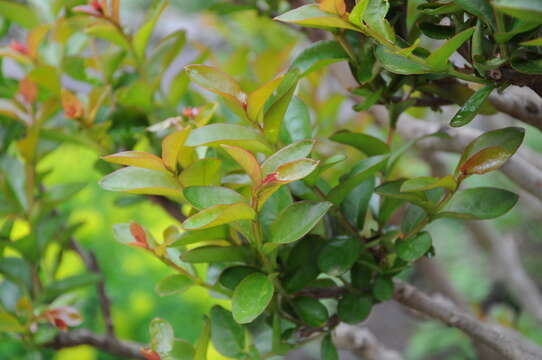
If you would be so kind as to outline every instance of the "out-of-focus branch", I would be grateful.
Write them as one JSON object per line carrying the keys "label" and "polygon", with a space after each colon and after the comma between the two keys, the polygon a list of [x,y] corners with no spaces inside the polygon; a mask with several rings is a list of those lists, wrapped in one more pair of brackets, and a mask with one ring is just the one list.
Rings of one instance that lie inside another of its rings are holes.
{"label": "out-of-focus branch", "polygon": [[494,349],[506,359],[513,360],[533,360],[542,358],[542,349],[519,334],[509,329],[506,329],[494,324],[483,322],[460,310],[452,303],[443,298],[432,297],[399,280],[395,280],[395,286],[394,299],[406,307],[443,322],[450,326],[456,327],[464,332],[472,338]]}
{"label": "out-of-focus branch", "polygon": [[142,346],[136,343],[118,340],[117,338],[106,335],[101,335],[95,334],[85,329],[79,329],[71,331],[59,333],[52,342],[48,344],[48,347],[56,349],[60,349],[83,345],[87,345],[119,357],[134,359],[145,359],[140,350]]}
{"label": "out-of-focus branch", "polygon": [[366,328],[365,328],[342,323],[336,327],[334,333],[334,342],[337,347],[343,349],[348,350],[362,359],[369,360],[401,360],[403,359],[401,355],[395,351],[387,348]]}
{"label": "out-of-focus branch", "polygon": [[88,270],[100,276],[101,277],[96,286],[99,300],[107,335],[113,337],[115,336],[114,326],[111,311],[111,302],[106,292],[103,276],[95,255],[92,251],[86,251],[80,246],[76,240],[72,238],[70,244],[74,251],[78,253]]}
{"label": "out-of-focus branch", "polygon": [[530,277],[525,270],[518,252],[517,243],[513,236],[498,236],[486,225],[481,222],[472,222],[467,222],[467,226],[471,232],[477,244],[490,253],[494,271],[497,277],[501,279],[515,299],[521,304],[522,308],[532,314],[536,319],[538,323],[542,325],[542,296],[536,284]]}
{"label": "out-of-focus branch", "polygon": [[495,92],[489,99],[493,106],[499,111],[539,129],[542,130],[542,99],[533,91],[525,87],[521,88],[515,87],[511,87],[500,94]]}
{"label": "out-of-focus branch", "polygon": [[165,197],[161,196],[153,195],[149,195],[148,198],[154,203],[158,205],[172,217],[181,223],[186,220],[186,216],[182,213],[181,208],[177,203]]}

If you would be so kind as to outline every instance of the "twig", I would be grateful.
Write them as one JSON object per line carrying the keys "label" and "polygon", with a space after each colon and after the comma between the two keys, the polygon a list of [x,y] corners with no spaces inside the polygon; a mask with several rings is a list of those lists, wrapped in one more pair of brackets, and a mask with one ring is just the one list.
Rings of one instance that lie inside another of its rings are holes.
{"label": "twig", "polygon": [[71,247],[76,251],[83,261],[90,272],[100,275],[100,279],[96,285],[99,300],[107,335],[114,338],[115,334],[111,311],[111,302],[106,292],[103,276],[95,255],[92,251],[86,251],[78,244],[76,240],[72,238],[70,242]]}
{"label": "twig", "polygon": [[149,195],[148,198],[154,203],[158,205],[164,209],[169,215],[181,223],[186,220],[186,216],[182,213],[180,205],[173,201],[165,197],[161,196],[153,195]]}
{"label": "twig", "polygon": [[519,334],[512,330],[503,328],[495,324],[487,323],[481,321],[455,307],[452,303],[442,298],[438,298],[432,297],[397,279],[395,283],[394,299],[401,304],[409,308],[417,311],[432,318],[437,319],[449,325],[457,328],[463,331],[472,338],[494,349],[506,359],[513,360],[529,360],[542,359],[542,349]]}
{"label": "twig", "polygon": [[95,334],[86,329],[80,329],[66,332],[61,332],[56,336],[52,342],[47,345],[49,348],[59,349],[83,345],[89,345],[116,356],[126,358],[140,359],[144,360],[145,358],[140,351],[143,346],[132,342],[117,340],[119,339],[106,335],[101,335]]}

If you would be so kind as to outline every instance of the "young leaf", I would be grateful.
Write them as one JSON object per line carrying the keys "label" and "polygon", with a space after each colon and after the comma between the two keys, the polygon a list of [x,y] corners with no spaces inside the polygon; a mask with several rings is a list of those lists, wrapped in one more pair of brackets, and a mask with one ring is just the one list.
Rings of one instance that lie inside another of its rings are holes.
{"label": "young leaf", "polygon": [[314,140],[303,140],[289,145],[283,148],[268,158],[263,162],[261,167],[264,178],[265,177],[272,173],[277,171],[280,166],[293,161],[302,159],[308,156],[311,152],[315,144]]}
{"label": "young leaf", "polygon": [[214,158],[204,158],[196,161],[182,171],[178,178],[180,182],[184,187],[195,186],[203,186],[218,185],[220,182],[221,172],[220,174],[221,166],[221,160]]}
{"label": "young leaf", "polygon": [[165,320],[158,318],[154,318],[151,322],[149,326],[149,330],[151,338],[151,349],[161,355],[167,353],[172,350],[173,346],[174,336],[173,329],[169,323]]}
{"label": "young leaf", "polygon": [[193,281],[187,276],[183,274],[173,274],[175,275],[170,275],[160,280],[157,284],[155,288],[156,293],[160,296],[167,296],[175,294],[179,294],[187,290],[191,286],[193,285]]}
{"label": "young leaf", "polygon": [[246,200],[242,195],[231,189],[223,187],[209,186],[193,186],[185,189],[183,193],[186,199],[197,209],[205,209],[215,205],[224,204],[228,205],[243,202]]}
{"label": "young leaf", "polygon": [[390,24],[386,18],[390,5],[388,0],[369,0],[369,3],[365,9],[363,13],[363,19],[369,28],[375,30],[378,34],[391,43],[395,43],[395,34]]}
{"label": "young leaf", "polygon": [[183,129],[170,134],[163,139],[162,144],[162,158],[163,162],[168,169],[176,173],[179,154],[184,144],[191,131],[191,127],[187,125],[187,127]]}
{"label": "young leaf", "polygon": [[227,205],[225,204],[212,206],[201,211],[185,220],[182,225],[185,230],[190,230],[203,229],[212,227],[233,222],[234,221],[246,219],[253,219],[256,215],[254,210],[250,206],[245,203],[238,203],[236,204]]}
{"label": "young leaf", "polygon": [[423,256],[431,248],[432,244],[432,240],[430,234],[426,232],[422,232],[412,237],[398,240],[396,247],[397,255],[402,259],[406,261],[414,261]]}
{"label": "young leaf", "polygon": [[303,179],[310,174],[315,170],[319,162],[317,160],[309,159],[300,159],[298,160],[292,161],[284,164],[278,167],[275,173],[274,177],[277,182],[282,183],[287,183]]}
{"label": "young leaf", "polygon": [[150,16],[134,35],[132,42],[134,51],[137,57],[142,60],[145,58],[145,50],[147,46],[149,39],[156,24],[162,13],[168,5],[168,2],[164,0],[155,1],[154,9],[150,11]]}
{"label": "young leaf", "polygon": [[369,315],[373,306],[373,302],[371,298],[367,296],[361,296],[357,294],[347,293],[343,298],[339,300],[337,310],[339,318],[342,321],[349,324],[356,324],[361,322],[365,320]]}
{"label": "young leaf", "polygon": [[266,140],[259,132],[252,128],[244,126],[232,124],[217,123],[209,125],[193,130],[185,143],[186,146],[198,146],[205,145],[210,146],[222,144],[238,146],[257,152],[270,153],[271,149]]}
{"label": "young leaf", "polygon": [[324,28],[341,28],[359,31],[356,27],[344,20],[339,16],[321,10],[317,4],[310,4],[299,7],[277,17],[274,19],[282,22],[298,24],[307,27]]}
{"label": "young leaf", "polygon": [[195,230],[182,232],[178,238],[172,243],[171,243],[170,247],[180,247],[203,241],[224,240],[226,239],[228,235],[226,226],[218,226],[210,228],[201,230]]}
{"label": "young leaf", "polygon": [[257,317],[264,312],[267,306],[270,302],[274,293],[274,287],[272,282],[266,275],[259,273],[255,273],[244,278],[235,289],[232,300],[232,307],[233,317],[237,323],[241,324],[250,323]]}
{"label": "young leaf", "polygon": [[254,186],[259,186],[262,181],[262,171],[258,162],[254,155],[248,151],[242,148],[236,146],[222,145],[220,146],[236,161],[251,178]]}
{"label": "young leaf", "polygon": [[112,191],[125,192],[136,194],[159,195],[170,196],[179,198],[181,188],[174,177],[164,172],[130,166],[118,170],[106,176],[99,181],[102,188]]}
{"label": "young leaf", "polygon": [[216,304],[210,311],[211,327],[211,340],[213,345],[218,352],[223,355],[232,358],[236,358],[243,353],[245,345],[245,331],[243,327],[237,323],[234,320],[231,312]]}
{"label": "young leaf", "polygon": [[339,276],[349,270],[358,258],[361,248],[361,244],[359,240],[349,237],[335,239],[326,242],[318,257],[318,264],[319,268],[322,272],[332,276]]}
{"label": "young leaf", "polygon": [[247,260],[250,252],[248,248],[240,246],[202,246],[182,253],[181,258],[182,261],[190,263],[212,263],[235,262],[243,262]]}
{"label": "young leaf", "polygon": [[299,239],[309,232],[322,218],[332,205],[331,203],[327,202],[314,203],[307,201],[303,201],[294,203],[284,210],[273,223],[270,228],[270,242],[279,243],[290,243]]}
{"label": "young leaf", "polygon": [[498,147],[503,149],[508,153],[508,157],[512,156],[517,151],[523,140],[525,135],[525,131],[523,128],[515,127],[509,127],[486,132],[475,139],[466,147],[462,154],[457,167],[456,174],[460,170],[464,163],[468,161],[472,157],[483,150],[489,148]]}
{"label": "young leaf", "polygon": [[407,180],[402,183],[400,189],[401,192],[413,192],[429,190],[439,187],[443,187],[450,190],[455,190],[457,185],[452,175],[448,175],[442,178],[426,177],[419,177]]}
{"label": "young leaf", "polygon": [[298,68],[301,77],[305,76],[312,72],[330,64],[348,59],[348,55],[340,44],[332,40],[324,40],[312,44],[301,52],[294,60],[289,69]]}
{"label": "young leaf", "polygon": [[306,296],[299,296],[293,299],[292,304],[296,313],[299,317],[306,325],[317,328],[323,326],[328,319],[329,315],[326,307],[316,299]]}
{"label": "young leaf", "polygon": [[383,168],[384,168],[388,159],[388,155],[381,155],[375,156],[363,160],[358,163],[352,171],[353,175],[349,177],[343,182],[334,187],[328,194],[328,200],[337,205],[340,204],[353,189],[365,180],[372,176]]}
{"label": "young leaf", "polygon": [[437,216],[442,217],[450,217],[464,219],[473,219],[478,220],[495,218],[503,215],[513,208],[517,202],[519,196],[509,191],[497,188],[483,187],[464,190],[456,193],[450,201]]}
{"label": "young leaf", "polygon": [[471,38],[476,28],[472,27],[457,34],[452,38],[447,41],[436,50],[431,53],[431,55],[427,58],[425,60],[428,65],[433,67],[438,70],[442,70],[445,69],[449,59],[454,52],[466,41]]}
{"label": "young leaf", "polygon": [[123,165],[136,167],[159,171],[168,172],[164,165],[161,159],[155,155],[149,153],[137,151],[125,151],[110,155],[104,156],[103,155],[102,159],[108,162]]}
{"label": "young leaf", "polygon": [[484,174],[499,168],[508,160],[511,155],[508,151],[500,147],[497,146],[493,147],[489,147],[482,150],[475,154],[462,164],[459,171],[466,176],[474,174]]}
{"label": "young leaf", "polygon": [[381,140],[373,136],[360,133],[353,133],[347,130],[342,130],[337,132],[330,137],[330,140],[355,147],[356,148],[368,156],[372,156],[385,154],[389,153],[389,148],[387,144]]}
{"label": "young leaf", "polygon": [[281,75],[270,81],[259,88],[252,92],[248,95],[247,104],[247,113],[249,117],[252,121],[258,121],[258,116],[260,112],[263,109],[266,102],[277,88],[282,81],[285,75]]}
{"label": "young leaf", "polygon": [[[266,110],[263,121],[264,127],[264,133],[267,139],[269,139],[272,143],[276,143],[278,140],[282,124],[285,119],[285,116],[291,105],[291,101],[297,86],[297,79],[298,75],[297,72],[288,72],[293,75],[288,75],[296,78],[296,80],[292,82],[287,90],[274,101],[272,105]],[[286,77],[283,84],[288,81],[288,77]],[[282,83],[280,88],[281,90]]]}
{"label": "young leaf", "polygon": [[190,78],[199,85],[208,90],[222,96],[239,103],[243,107],[245,107],[247,102],[247,96],[241,89],[239,85],[235,80],[225,73],[216,68],[205,65],[189,65],[184,68]]}
{"label": "young leaf", "polygon": [[168,353],[163,355],[162,359],[167,360],[195,360],[195,351],[194,346],[190,343],[184,340],[178,339],[174,339],[172,346],[172,348]]}
{"label": "young leaf", "polygon": [[488,85],[475,92],[463,105],[453,117],[450,122],[450,126],[455,127],[460,127],[465,125],[472,121],[479,111],[482,105],[496,87],[492,85]]}
{"label": "young leaf", "polygon": [[130,49],[130,45],[126,38],[121,34],[118,28],[109,23],[101,22],[97,22],[90,26],[85,29],[85,33],[110,42],[123,48],[124,50],[129,51]]}

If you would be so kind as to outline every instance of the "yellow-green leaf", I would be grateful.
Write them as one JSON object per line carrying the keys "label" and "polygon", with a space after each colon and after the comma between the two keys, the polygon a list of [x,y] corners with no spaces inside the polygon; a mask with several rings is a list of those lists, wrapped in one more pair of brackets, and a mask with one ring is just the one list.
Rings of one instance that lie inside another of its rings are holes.
{"label": "yellow-green leaf", "polygon": [[118,170],[108,175],[101,179],[100,184],[104,189],[112,191],[125,192],[137,194],[160,195],[179,197],[181,193],[181,188],[173,176],[165,172],[135,167],[130,166]]}
{"label": "yellow-green leaf", "polygon": [[199,146],[201,145],[214,146],[222,144],[239,146],[251,151],[269,153],[271,149],[266,139],[256,130],[249,127],[233,124],[218,123],[209,125],[193,130],[190,134],[185,144],[187,146]]}
{"label": "yellow-green leaf", "polygon": [[168,5],[168,1],[160,0],[154,11],[151,12],[148,20],[139,29],[134,35],[133,40],[132,39],[134,51],[138,59],[143,59],[145,55],[145,50],[150,37],[155,26],[160,16],[165,9]]}
{"label": "yellow-green leaf", "polygon": [[199,85],[208,90],[217,94],[238,102],[239,104],[246,105],[247,101],[247,95],[242,90],[239,85],[232,77],[218,69],[217,68],[205,65],[189,65],[184,68],[190,78]]}
{"label": "yellow-green leaf", "polygon": [[426,59],[426,63],[436,69],[440,70],[445,69],[449,59],[452,54],[466,41],[471,38],[476,28],[472,27],[459,33],[447,41],[440,47],[436,50],[432,52],[430,56]]}
{"label": "yellow-green leaf", "polygon": [[108,162],[123,165],[149,169],[152,170],[163,171],[168,172],[164,165],[161,159],[155,155],[149,153],[137,151],[125,151],[110,155],[104,156],[103,155],[102,159]]}
{"label": "yellow-green leaf", "polygon": [[256,215],[255,211],[247,203],[237,203],[239,204],[221,205],[216,205],[201,211],[185,220],[182,225],[185,230],[204,229],[245,219],[253,219]]}
{"label": "yellow-green leaf", "polygon": [[247,112],[249,119],[253,121],[257,121],[259,113],[261,112],[266,102],[276,89],[282,81],[285,75],[281,75],[270,81],[259,88],[252,92],[248,96],[247,105]]}
{"label": "yellow-green leaf", "polygon": [[170,134],[163,139],[162,144],[162,159],[166,167],[170,170],[174,172],[177,170],[177,165],[179,154],[191,130],[190,125],[188,127]]}
{"label": "yellow-green leaf", "polygon": [[235,146],[225,145],[221,145],[224,150],[238,163],[251,178],[255,186],[260,186],[262,179],[262,172],[259,164],[253,154],[246,150],[242,148]]}
{"label": "yellow-green leaf", "polygon": [[309,27],[322,28],[341,28],[359,31],[359,29],[341,18],[340,16],[322,11],[317,4],[308,4],[292,10],[275,18],[278,21],[297,24]]}

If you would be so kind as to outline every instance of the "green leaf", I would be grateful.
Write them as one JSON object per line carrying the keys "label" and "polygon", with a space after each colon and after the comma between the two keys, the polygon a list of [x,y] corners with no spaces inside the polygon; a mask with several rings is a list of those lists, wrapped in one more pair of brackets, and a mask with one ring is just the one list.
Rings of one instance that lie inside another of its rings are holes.
{"label": "green leaf", "polygon": [[455,32],[455,27],[448,25],[441,25],[430,22],[423,22],[418,25],[423,34],[433,39],[446,40],[454,36]]}
{"label": "green leaf", "polygon": [[151,349],[161,355],[167,353],[173,349],[174,334],[173,329],[170,324],[166,320],[158,318],[154,318],[151,322],[149,326],[149,330],[151,338]]}
{"label": "green leaf", "polygon": [[221,145],[224,150],[237,162],[250,177],[255,187],[256,186],[260,186],[262,179],[262,171],[260,166],[257,160],[252,153],[242,148],[235,146]]}
{"label": "green leaf", "polygon": [[299,141],[304,139],[308,139],[312,137],[312,130],[309,111],[304,102],[297,97],[294,97],[291,102],[286,112],[284,120],[282,123],[282,127],[280,131],[280,139],[285,143],[291,143],[295,141]]}
{"label": "green leaf", "polygon": [[387,155],[380,155],[368,158],[361,161],[356,165],[352,171],[353,175],[349,177],[343,182],[334,187],[327,195],[328,200],[337,205],[341,203],[351,191],[361,183],[385,167],[388,157]]}
{"label": "green leaf", "polygon": [[336,348],[333,342],[330,334],[327,334],[323,339],[321,343],[320,352],[320,359],[323,360],[339,360],[339,356]]}
{"label": "green leaf", "polygon": [[283,22],[297,24],[308,27],[323,28],[340,28],[358,31],[358,29],[337,15],[325,12],[320,9],[318,4],[311,4],[309,5],[305,5],[292,10],[279,16],[273,19]]}
{"label": "green leaf", "polygon": [[259,273],[255,273],[244,278],[235,289],[232,300],[232,308],[233,316],[236,322],[242,324],[249,323],[251,322],[262,313],[263,313],[273,297],[274,291],[274,287],[272,282],[266,275]]}
{"label": "green leaf", "polygon": [[233,266],[228,268],[227,268],[221,273],[218,282],[223,286],[233,291],[239,283],[245,278],[250,275],[259,271],[253,267],[245,266]]}
{"label": "green leaf", "polygon": [[372,156],[385,154],[389,153],[389,148],[387,144],[381,140],[377,138],[370,135],[359,133],[353,133],[347,130],[342,130],[337,132],[330,137],[330,140],[340,143],[352,146],[359,150],[368,156]]}
{"label": "green leaf", "polygon": [[270,153],[271,149],[268,144],[266,139],[255,129],[244,126],[232,124],[217,123],[209,125],[193,130],[190,134],[185,144],[187,146],[198,146],[205,145],[210,146],[222,144],[238,146],[250,150],[257,152]]}
{"label": "green leaf", "polygon": [[0,15],[4,18],[15,23],[24,28],[29,29],[34,28],[39,25],[40,21],[37,16],[37,12],[29,7],[22,4],[17,3],[11,0],[2,0],[0,3]]}
{"label": "green leaf", "polygon": [[100,275],[93,273],[89,273],[87,274],[75,275],[51,282],[42,292],[39,297],[39,301],[46,303],[51,301],[61,295],[77,289],[83,287],[95,284],[101,279]]}
{"label": "green leaf", "polygon": [[23,210],[27,211],[30,206],[25,186],[26,182],[26,175],[24,165],[21,161],[14,157],[7,155],[5,155],[0,158],[0,170],[4,177],[10,189],[14,194],[17,201]]}
{"label": "green leaf", "polygon": [[357,294],[348,293],[339,300],[337,310],[339,318],[342,321],[349,324],[356,324],[361,322],[365,320],[369,315],[371,311],[373,305],[373,301],[370,297]]}
{"label": "green leaf", "polygon": [[322,218],[333,204],[326,202],[315,203],[307,201],[301,201],[293,204],[280,213],[280,214],[270,227],[270,242],[279,243],[290,243],[299,239],[309,232]]}
{"label": "green leaf", "polygon": [[99,183],[101,187],[107,190],[137,194],[158,195],[172,196],[178,198],[181,190],[180,186],[172,175],[164,172],[141,168],[133,167],[124,167],[102,178]]}
{"label": "green leaf", "polygon": [[[0,332],[4,333],[7,332],[12,332],[21,333],[25,331],[25,328],[19,321],[16,317],[9,313],[4,311],[0,311]],[[4,6],[2,5],[0,4],[0,6]]]}
{"label": "green leaf", "polygon": [[278,167],[276,171],[276,181],[282,183],[287,183],[303,179],[313,172],[317,167],[319,162],[317,160],[309,159],[301,159],[293,161],[284,164]]}
{"label": "green leaf", "polygon": [[130,50],[130,45],[126,38],[120,32],[118,28],[109,23],[103,22],[98,22],[90,26],[86,27],[85,32],[89,35],[94,36],[101,39],[106,40],[114,44],[119,46],[128,51]]}
{"label": "green leaf", "polygon": [[212,263],[235,262],[242,262],[246,261],[250,253],[248,248],[240,246],[218,246],[211,245],[207,246],[201,246],[185,252],[181,253],[181,260],[190,263]]}
{"label": "green leaf", "polygon": [[407,180],[402,183],[400,189],[401,192],[413,192],[429,190],[439,187],[442,187],[451,190],[455,190],[457,185],[452,175],[448,175],[442,178],[426,177],[419,177]]}
{"label": "green leaf", "polygon": [[351,237],[344,237],[327,241],[320,253],[318,257],[318,264],[319,268],[322,272],[332,276],[339,276],[349,270],[359,257],[361,248],[361,244],[359,240]]}
{"label": "green leaf", "polygon": [[227,236],[227,228],[224,224],[224,226],[218,226],[206,229],[198,230],[186,231],[180,234],[180,236],[169,246],[174,247],[184,246],[203,241],[218,240],[226,240]]}
{"label": "green leaf", "polygon": [[396,247],[397,255],[402,259],[406,261],[414,261],[426,254],[432,246],[432,240],[430,234],[426,232],[421,232],[412,237],[406,239],[402,239],[398,240]]}
{"label": "green leaf", "polygon": [[540,75],[542,74],[542,60],[535,56],[530,56],[525,58],[518,56],[512,58],[510,62],[513,68],[517,71],[525,74]]}
{"label": "green leaf", "polygon": [[242,354],[245,346],[245,331],[243,327],[237,323],[234,320],[231,312],[216,304],[210,311],[211,325],[211,340],[213,345],[218,352],[223,355],[232,358],[237,358]]}
{"label": "green leaf", "polygon": [[245,219],[254,219],[256,215],[255,211],[247,203],[238,203],[229,205],[225,204],[212,206],[201,211],[185,220],[182,225],[185,230],[189,230],[204,229]]}
{"label": "green leaf", "polygon": [[496,25],[493,10],[490,5],[488,0],[456,0],[455,4],[462,8],[464,10],[480,18],[493,29],[496,29]]}
{"label": "green leaf", "polygon": [[213,186],[192,186],[184,189],[183,193],[186,199],[197,209],[205,209],[217,205],[229,205],[246,201],[242,195],[231,189],[223,187]]}
{"label": "green leaf", "polygon": [[426,63],[436,69],[440,70],[444,70],[448,64],[448,60],[457,49],[466,41],[471,38],[476,28],[472,27],[457,34],[452,38],[448,40],[436,50],[432,52],[430,56],[426,59]]}
{"label": "green leaf", "polygon": [[185,291],[193,285],[192,279],[187,276],[183,274],[173,274],[175,275],[170,275],[160,280],[157,284],[155,288],[156,293],[160,296],[166,296],[183,293]]}
{"label": "green leaf", "polygon": [[502,12],[508,15],[527,21],[531,21],[539,24],[542,23],[542,5],[539,1],[535,0],[493,0],[492,3],[493,7]]}
{"label": "green leaf", "polygon": [[311,152],[314,146],[315,142],[314,140],[302,140],[295,143],[289,145],[281,149],[269,157],[261,165],[263,177],[277,171],[280,166],[293,161],[302,159],[308,156]]}
{"label": "green leaf", "polygon": [[450,126],[455,127],[460,127],[465,125],[471,122],[478,113],[482,105],[486,100],[495,88],[493,85],[489,85],[482,88],[477,91],[467,100],[450,121]]}
{"label": "green leaf", "polygon": [[195,351],[193,345],[184,340],[178,339],[173,339],[172,347],[170,351],[161,355],[161,360],[191,360],[195,359]]}
{"label": "green leaf", "polygon": [[184,187],[197,186],[205,186],[218,185],[220,182],[221,172],[221,160],[214,158],[204,158],[195,161],[183,170],[179,176],[179,181]]}
{"label": "green leaf", "polygon": [[393,282],[389,277],[378,276],[375,280],[373,290],[373,296],[377,299],[381,301],[385,301],[391,299],[393,295]]}
{"label": "green leaf", "polygon": [[483,187],[478,187],[464,190],[456,193],[448,203],[438,215],[440,217],[450,217],[464,219],[474,219],[478,220],[495,218],[503,215],[513,208],[517,202],[519,196],[509,191],[497,188]]}
{"label": "green leaf", "polygon": [[386,18],[390,5],[388,0],[370,0],[363,14],[363,19],[369,28],[374,30],[385,39],[391,43],[395,43],[395,35],[393,29],[389,23]]}
{"label": "green leaf", "polygon": [[194,360],[207,360],[207,355],[209,342],[211,337],[211,328],[210,321],[207,317],[205,319],[204,327],[202,333],[196,343],[195,347],[195,351]]}
{"label": "green leaf", "polygon": [[475,139],[466,147],[461,156],[456,169],[457,174],[467,161],[477,154],[485,149],[497,147],[503,149],[508,152],[509,156],[513,155],[517,150],[523,141],[525,134],[525,129],[518,127],[509,127],[486,132]]}
{"label": "green leaf", "polygon": [[358,263],[353,265],[350,271],[351,282],[353,286],[357,289],[362,290],[366,290],[371,287],[372,277],[372,272],[366,267]]}
{"label": "green leaf", "polygon": [[340,44],[333,40],[324,40],[312,44],[301,52],[294,60],[290,68],[295,68],[299,69],[300,76],[305,76],[314,71],[333,63],[348,59],[348,56]]}
{"label": "green leaf", "polygon": [[374,192],[375,182],[375,177],[370,177],[354,188],[340,204],[341,209],[351,223],[355,225],[358,229],[363,229],[367,212],[369,206],[369,202]]}
{"label": "green leaf", "polygon": [[189,77],[200,86],[212,92],[222,96],[241,105],[245,105],[247,102],[247,95],[241,89],[238,83],[230,76],[216,68],[205,65],[187,65],[185,69]]}
{"label": "green leaf", "polygon": [[168,2],[164,0],[158,0],[154,2],[153,9],[148,13],[149,15],[145,22],[134,35],[132,42],[134,51],[137,57],[142,60],[145,58],[145,50],[153,30],[156,24],[162,13],[168,5]]}
{"label": "green leaf", "polygon": [[327,322],[329,315],[326,307],[316,299],[310,297],[304,296],[300,296],[292,299],[292,304],[296,313],[303,323],[312,327],[318,328],[322,326]]}
{"label": "green leaf", "polygon": [[283,80],[284,76],[285,75],[281,75],[268,82],[249,94],[247,101],[247,113],[250,120],[254,121],[258,121],[258,116],[263,109],[265,104]]}
{"label": "green leaf", "polygon": [[[263,119],[264,129],[264,133],[267,139],[269,139],[272,143],[276,143],[278,140],[285,115],[292,105],[291,101],[297,86],[298,71],[288,72],[277,92],[280,93],[281,87],[288,87],[269,107],[266,111]],[[295,80],[291,80],[288,78],[295,78]]]}
{"label": "green leaf", "polygon": [[161,159],[155,155],[149,153],[137,151],[125,151],[117,153],[111,155],[103,156],[102,159],[108,162],[123,165],[144,168],[152,170],[168,172]]}
{"label": "green leaf", "polygon": [[361,1],[357,1],[354,7],[350,13],[348,19],[352,24],[354,24],[360,28],[364,26],[363,22],[362,21],[365,12],[369,3],[369,0],[359,0]]}
{"label": "green leaf", "polygon": [[405,75],[420,74],[425,74],[433,71],[423,60],[412,55],[408,58],[398,54],[393,53],[392,51],[381,45],[376,47],[375,56],[385,69],[393,73]]}

